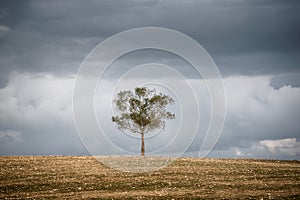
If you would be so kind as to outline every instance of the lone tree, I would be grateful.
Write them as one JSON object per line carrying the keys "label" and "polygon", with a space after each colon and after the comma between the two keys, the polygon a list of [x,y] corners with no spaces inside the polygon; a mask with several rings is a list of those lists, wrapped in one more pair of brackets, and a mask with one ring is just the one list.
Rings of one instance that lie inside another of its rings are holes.
{"label": "lone tree", "polygon": [[116,98],[113,102],[120,113],[120,115],[112,117],[112,121],[117,124],[118,129],[122,130],[128,130],[133,133],[141,134],[141,156],[145,156],[145,151],[144,134],[156,129],[160,129],[165,127],[166,120],[171,119],[175,119],[175,114],[168,112],[166,108],[168,104],[173,104],[174,100],[170,97],[166,95],[161,93],[157,94],[155,90],[152,90],[145,87],[136,87],[134,92],[129,90],[121,91],[118,93]]}

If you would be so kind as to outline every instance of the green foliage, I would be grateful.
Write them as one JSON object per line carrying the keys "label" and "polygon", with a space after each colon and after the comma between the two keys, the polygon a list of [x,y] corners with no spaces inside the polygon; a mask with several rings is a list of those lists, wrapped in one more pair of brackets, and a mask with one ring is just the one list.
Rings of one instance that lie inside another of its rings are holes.
{"label": "green foliage", "polygon": [[135,88],[134,92],[128,90],[120,91],[117,95],[116,99],[113,101],[120,115],[112,117],[112,121],[116,123],[118,128],[121,130],[128,130],[134,133],[138,133],[142,134],[147,133],[155,129],[159,129],[165,127],[166,120],[175,119],[175,114],[174,114],[166,110],[167,105],[175,103],[171,97],[161,93],[157,93],[154,89],[152,90],[145,87],[137,88]]}

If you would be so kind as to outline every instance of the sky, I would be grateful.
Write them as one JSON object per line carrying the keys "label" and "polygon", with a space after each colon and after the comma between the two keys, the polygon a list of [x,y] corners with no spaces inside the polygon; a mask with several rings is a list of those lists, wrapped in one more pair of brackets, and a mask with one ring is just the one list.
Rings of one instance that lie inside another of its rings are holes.
{"label": "sky", "polygon": [[[67,1],[26,1],[2,0],[0,4],[0,155],[90,155],[88,148],[81,140],[76,128],[73,116],[72,98],[76,75],[82,62],[98,44],[111,36],[133,28],[150,27],[160,27],[175,30],[187,35],[202,45],[214,61],[220,72],[224,83],[226,99],[226,116],[223,130],[217,143],[208,157],[228,157],[241,158],[245,157],[279,159],[300,159],[300,30],[300,2],[295,0],[284,1],[272,0],[237,1],[232,0],[168,1],[155,0],[143,1]],[[201,114],[198,133],[191,145],[187,149],[184,155],[197,157],[203,138],[203,133],[208,128],[210,118],[209,95],[201,77],[196,76],[190,64],[172,53],[158,50],[148,49],[131,52],[121,57],[113,63],[104,75],[102,84],[106,86],[106,90],[95,92],[95,100],[100,102],[111,94],[110,88],[115,87],[118,79],[133,67],[154,62],[167,65],[184,75],[185,79],[196,89],[196,95],[199,99]],[[133,138],[117,130],[113,123],[109,122],[112,112],[110,108],[98,103],[95,112],[107,135],[114,144],[133,153],[139,153],[139,138]],[[172,108],[178,115],[177,121],[169,122],[164,133],[146,140],[146,153],[165,145],[172,137],[181,119],[180,104]],[[128,84],[139,79],[146,80],[147,74],[140,72],[123,81]],[[99,154],[109,154],[110,150],[99,147]],[[181,82],[175,79],[179,91],[185,91]],[[157,70],[155,80],[163,77]],[[186,94],[185,102],[190,97]],[[173,148],[174,153],[179,149]],[[191,132],[187,127],[186,132]]]}

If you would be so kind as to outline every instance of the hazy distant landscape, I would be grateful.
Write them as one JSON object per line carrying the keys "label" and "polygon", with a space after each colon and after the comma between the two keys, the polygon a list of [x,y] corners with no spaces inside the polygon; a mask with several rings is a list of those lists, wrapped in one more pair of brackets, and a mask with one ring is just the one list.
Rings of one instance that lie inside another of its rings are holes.
{"label": "hazy distant landscape", "polygon": [[[42,199],[47,198],[90,199],[96,198],[105,199],[195,199],[201,198],[222,199],[226,198],[233,199],[237,198],[248,199],[300,199],[300,161],[265,160],[253,159],[211,159],[189,158],[180,158],[167,167],[160,170],[146,173],[130,173],[122,172],[109,168],[97,161],[94,157],[86,156],[79,157],[75,156],[2,156],[0,159],[0,199]],[[127,161],[130,157],[120,157],[120,162]]]}

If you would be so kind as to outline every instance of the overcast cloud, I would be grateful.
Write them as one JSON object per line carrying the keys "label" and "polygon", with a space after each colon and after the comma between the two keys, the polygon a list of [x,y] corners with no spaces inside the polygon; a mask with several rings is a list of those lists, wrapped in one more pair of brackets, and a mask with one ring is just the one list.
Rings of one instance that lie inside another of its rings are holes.
{"label": "overcast cloud", "polygon": [[[258,1],[220,1],[142,1],[14,1],[0,1],[0,155],[57,154],[88,154],[76,133],[72,110],[72,92],[77,70],[84,59],[97,44],[110,36],[132,28],[151,26],[170,28],[188,35],[200,43],[208,52],[216,63],[224,79],[227,99],[227,114],[224,129],[218,142],[210,156],[217,157],[256,157],[290,159],[299,159],[300,109],[300,3],[296,0],[284,1],[270,0]],[[207,105],[205,88],[201,84],[201,77],[197,77],[187,62],[170,53],[152,50],[145,50],[128,54],[117,60],[105,77],[106,84],[111,84],[128,69],[134,66],[151,62],[166,64],[184,74],[186,78],[199,88],[198,94],[203,96],[203,108]],[[188,151],[187,155],[197,156],[203,137],[201,131]],[[127,141],[119,144],[129,148],[134,152],[139,152],[139,141]],[[204,109],[204,116],[203,123],[209,120],[209,109]],[[204,132],[208,124],[201,124]],[[122,71],[113,66],[123,66]],[[116,133],[116,129],[111,128],[110,130]],[[107,117],[112,114],[108,110]],[[123,141],[116,139],[116,143]],[[149,147],[155,149],[154,145]]]}

